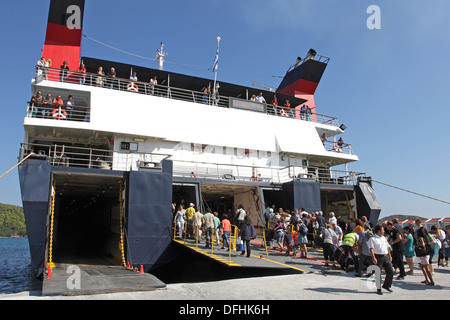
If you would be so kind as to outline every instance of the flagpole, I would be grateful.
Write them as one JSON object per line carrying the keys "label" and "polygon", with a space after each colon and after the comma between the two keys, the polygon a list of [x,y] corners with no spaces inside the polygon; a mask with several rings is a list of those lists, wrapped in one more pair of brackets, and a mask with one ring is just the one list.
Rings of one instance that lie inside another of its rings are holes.
{"label": "flagpole", "polygon": [[[218,61],[215,61],[215,66],[213,66],[213,70],[215,68],[216,70],[214,70],[215,78],[214,76],[213,99],[215,105],[217,103],[216,94],[216,87],[217,73],[217,69],[216,64],[218,64]],[[219,35],[217,38],[217,46],[216,59],[218,59],[219,47],[221,38]]]}

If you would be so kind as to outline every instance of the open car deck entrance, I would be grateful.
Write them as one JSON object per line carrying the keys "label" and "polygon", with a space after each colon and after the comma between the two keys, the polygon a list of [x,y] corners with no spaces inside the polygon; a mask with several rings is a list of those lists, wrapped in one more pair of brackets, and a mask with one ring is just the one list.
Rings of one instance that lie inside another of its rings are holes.
{"label": "open car deck entrance", "polygon": [[104,258],[122,257],[118,245],[120,238],[120,204],[122,195],[121,191],[123,180],[123,176],[111,174],[105,175],[92,174],[87,175],[70,172],[54,173],[52,186],[54,194],[51,199],[49,229],[47,261],[62,263],[109,264]]}

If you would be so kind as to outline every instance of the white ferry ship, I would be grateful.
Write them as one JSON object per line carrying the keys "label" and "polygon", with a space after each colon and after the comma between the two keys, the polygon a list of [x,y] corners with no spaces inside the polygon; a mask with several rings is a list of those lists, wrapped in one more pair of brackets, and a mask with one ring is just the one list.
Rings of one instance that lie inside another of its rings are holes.
{"label": "white ferry ship", "polygon": [[[313,96],[330,59],[311,50],[291,67],[277,90],[264,90],[191,76],[112,61],[80,56],[84,0],[51,0],[43,58],[52,60],[51,66],[39,61],[31,87],[32,95],[24,121],[25,136],[20,152],[19,176],[33,265],[37,276],[42,275],[48,263],[60,259],[72,262],[101,253],[122,261],[133,261],[133,265],[143,265],[146,271],[162,266],[173,258],[173,208],[193,203],[203,211],[234,212],[242,204],[256,226],[263,228],[265,207],[273,205],[291,210],[303,208],[308,212],[322,211],[326,214],[332,211],[343,217],[366,216],[375,223],[380,213],[380,207],[369,178],[365,174],[350,171],[347,165],[358,160],[350,144],[338,142],[346,128],[336,117],[320,114]],[[262,94],[266,102],[253,101],[252,97]],[[139,81],[129,79],[135,72]],[[165,52],[160,47],[161,64]],[[343,165],[345,170],[340,171],[333,168]],[[108,76],[112,67],[116,77]],[[156,76],[157,86],[150,82]],[[82,62],[86,70],[79,68]]]}

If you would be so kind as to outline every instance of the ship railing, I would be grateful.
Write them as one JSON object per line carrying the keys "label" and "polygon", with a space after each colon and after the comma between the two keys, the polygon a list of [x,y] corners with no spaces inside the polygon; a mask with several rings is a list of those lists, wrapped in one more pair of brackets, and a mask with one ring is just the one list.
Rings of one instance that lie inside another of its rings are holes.
{"label": "ship railing", "polygon": [[54,106],[53,104],[49,104],[33,102],[29,101],[27,104],[27,117],[32,118],[48,119],[59,120],[66,120],[82,122],[89,122],[90,118],[90,108],[86,106],[74,106],[68,105]]}
{"label": "ship railing", "polygon": [[349,185],[356,185],[358,178],[366,176],[365,173],[332,169],[312,166],[287,166],[287,167],[280,169],[280,176],[282,180],[297,180],[310,181],[322,183],[326,184]]}
{"label": "ship railing", "polygon": [[352,150],[351,145],[347,143],[344,143],[340,145],[336,142],[334,141],[324,140],[323,143],[326,150],[332,152],[340,153],[352,155],[354,154]]}
{"label": "ship railing", "polygon": [[288,110],[286,107],[269,104],[267,106],[267,113],[271,115],[295,119],[314,122],[339,127],[339,123],[336,117],[329,116],[313,112],[309,114],[307,114],[297,109],[291,108]]}
{"label": "ship railing", "polygon": [[46,158],[49,164],[56,166],[76,167],[92,169],[115,170],[127,171],[134,170],[142,170],[157,168],[161,161],[171,156],[166,154],[146,153],[137,154],[128,152],[117,152],[105,149],[77,147],[63,144],[41,144],[21,143],[21,153],[19,158],[22,159],[32,152],[38,155]]}
{"label": "ship railing", "polygon": [[365,174],[350,171],[334,170],[310,166],[290,166],[279,168],[244,165],[236,165],[222,164],[203,162],[195,162],[179,160],[173,160],[173,175],[177,177],[205,179],[216,179],[234,181],[278,183],[285,183],[294,180],[306,180],[315,182],[331,184],[352,185],[356,184],[358,176],[365,176]]}
{"label": "ship railing", "polygon": [[[150,95],[172,99],[228,108],[230,107],[230,97],[220,95],[216,96],[202,91],[198,91],[173,87],[173,86],[160,84],[154,85],[149,82],[135,81],[128,79],[115,77],[113,78],[92,73],[82,73],[78,71],[67,71],[63,72],[59,69],[49,68],[40,68],[36,74],[35,83],[37,84],[44,80],[105,88],[121,91],[125,91],[136,94]],[[317,113],[303,114],[300,110],[292,109],[285,112],[283,107],[270,104],[266,104],[267,114],[277,116],[282,116],[300,120],[310,121],[333,126],[339,127],[338,118]],[[167,82],[170,83],[170,74]]]}
{"label": "ship railing", "polygon": [[348,171],[332,170],[328,168],[323,168],[308,166],[267,167],[248,165],[237,165],[190,161],[173,159],[169,154],[147,153],[121,152],[104,149],[77,147],[63,144],[42,144],[22,143],[19,161],[32,152],[46,158],[49,163],[55,166],[78,167],[92,169],[115,170],[125,171],[158,169],[162,160],[170,158],[173,162],[173,177],[179,177],[228,181],[262,182],[271,183],[283,183],[299,179],[332,184],[356,184],[357,178],[365,174]]}
{"label": "ship railing", "polygon": [[228,107],[228,97],[224,96],[220,96],[214,97],[213,95],[202,92],[168,86],[159,84],[155,85],[148,82],[138,81],[134,81],[130,79],[115,77],[114,78],[92,73],[82,73],[78,71],[66,71],[64,74],[60,69],[46,68],[44,72],[36,75],[36,83],[46,80],[60,82],[98,87],[147,95],[152,95],[172,99],[212,105],[223,107]]}

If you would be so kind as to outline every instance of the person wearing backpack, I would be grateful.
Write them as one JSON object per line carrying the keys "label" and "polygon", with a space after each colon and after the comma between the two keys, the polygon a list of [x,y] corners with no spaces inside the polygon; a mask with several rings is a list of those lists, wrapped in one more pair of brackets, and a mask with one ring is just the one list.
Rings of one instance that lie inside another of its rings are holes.
{"label": "person wearing backpack", "polygon": [[301,221],[299,221],[298,228],[299,235],[298,238],[298,242],[300,246],[300,258],[307,258],[307,247],[308,239],[307,237],[308,233],[308,229],[305,224]]}
{"label": "person wearing backpack", "polygon": [[365,266],[367,262],[368,266],[373,265],[373,263],[370,251],[368,246],[368,242],[373,235],[374,235],[373,230],[373,225],[370,221],[367,225],[368,228],[359,235],[359,239],[358,241],[361,246],[362,249],[361,254],[358,258],[359,262],[358,272],[354,274],[358,277],[364,276],[362,274],[364,266]]}
{"label": "person wearing backpack", "polygon": [[282,253],[284,250],[284,246],[285,230],[284,221],[283,223],[281,216],[280,218],[276,217],[276,222],[274,225],[273,230],[275,231],[276,239],[277,242],[279,247],[280,247]]}

